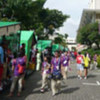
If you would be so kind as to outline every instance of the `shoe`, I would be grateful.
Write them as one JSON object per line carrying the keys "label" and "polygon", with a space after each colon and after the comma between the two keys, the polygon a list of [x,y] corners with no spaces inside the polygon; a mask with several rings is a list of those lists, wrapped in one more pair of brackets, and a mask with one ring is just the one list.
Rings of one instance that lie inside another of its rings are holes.
{"label": "shoe", "polygon": [[80,75],[78,75],[78,78],[80,78]]}
{"label": "shoe", "polygon": [[52,94],[53,97],[57,95],[58,94]]}
{"label": "shoe", "polygon": [[44,89],[39,90],[42,92],[40,93],[44,93]]}
{"label": "shoe", "polygon": [[8,97],[12,97],[13,95],[13,93],[9,93]]}
{"label": "shoe", "polygon": [[81,77],[78,79],[82,80],[82,77]]}
{"label": "shoe", "polygon": [[84,77],[85,81],[87,78],[88,77]]}
{"label": "shoe", "polygon": [[16,95],[19,97],[22,95],[19,93]]}
{"label": "shoe", "polygon": [[80,79],[80,75],[79,74],[77,78]]}

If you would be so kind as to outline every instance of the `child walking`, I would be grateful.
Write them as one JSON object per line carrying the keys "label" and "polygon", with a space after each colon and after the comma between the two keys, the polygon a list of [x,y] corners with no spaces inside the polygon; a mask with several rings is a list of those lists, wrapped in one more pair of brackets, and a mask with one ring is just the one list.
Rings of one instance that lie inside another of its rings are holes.
{"label": "child walking", "polygon": [[45,89],[47,85],[49,88],[50,84],[50,80],[49,79],[51,70],[50,72],[50,64],[48,63],[48,59],[45,55],[44,60],[42,64],[42,84],[41,91],[42,93],[45,92]]}

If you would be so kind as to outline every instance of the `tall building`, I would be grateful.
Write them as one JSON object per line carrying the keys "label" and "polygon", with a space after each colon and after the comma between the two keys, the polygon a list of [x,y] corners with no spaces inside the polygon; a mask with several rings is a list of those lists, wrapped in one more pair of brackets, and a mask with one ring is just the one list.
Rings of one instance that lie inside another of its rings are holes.
{"label": "tall building", "polygon": [[90,0],[89,5],[89,9],[84,9],[82,15],[79,27],[79,29],[84,26],[88,24],[96,22],[100,22],[100,0]]}
{"label": "tall building", "polygon": [[90,0],[89,7],[89,9],[100,9],[100,0]]}

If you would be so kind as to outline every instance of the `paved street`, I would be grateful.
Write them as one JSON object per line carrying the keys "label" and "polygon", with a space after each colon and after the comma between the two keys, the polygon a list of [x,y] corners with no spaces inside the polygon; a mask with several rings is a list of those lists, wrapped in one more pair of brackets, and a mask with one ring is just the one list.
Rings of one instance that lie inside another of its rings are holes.
{"label": "paved street", "polygon": [[31,76],[30,77],[28,80],[27,78],[25,90],[23,92],[21,97],[17,97],[16,92],[15,94],[12,98],[8,98],[7,95],[9,93],[4,94],[0,94],[0,100],[18,100],[16,99],[21,100],[100,100],[100,88],[98,80],[99,82],[100,80],[100,73],[99,69],[98,71],[89,71],[89,75],[88,80],[78,80],[76,74],[76,65],[74,62],[71,66],[73,71],[69,72],[68,80],[66,80],[66,81],[62,83],[62,89],[60,94],[54,97],[52,97],[52,95],[51,91],[49,91],[43,94],[40,93],[41,81],[40,72],[36,72]]}

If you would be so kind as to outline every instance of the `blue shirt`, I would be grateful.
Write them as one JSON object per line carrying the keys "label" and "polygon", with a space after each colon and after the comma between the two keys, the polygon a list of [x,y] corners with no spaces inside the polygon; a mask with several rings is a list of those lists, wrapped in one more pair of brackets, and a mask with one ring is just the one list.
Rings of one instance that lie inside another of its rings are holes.
{"label": "blue shirt", "polygon": [[2,61],[0,61],[3,65],[4,61],[4,51],[2,47],[0,45],[0,60]]}

